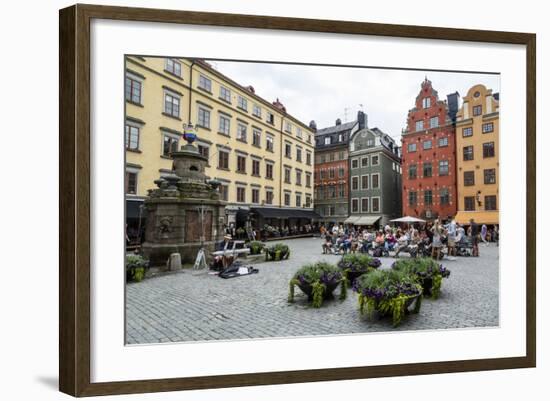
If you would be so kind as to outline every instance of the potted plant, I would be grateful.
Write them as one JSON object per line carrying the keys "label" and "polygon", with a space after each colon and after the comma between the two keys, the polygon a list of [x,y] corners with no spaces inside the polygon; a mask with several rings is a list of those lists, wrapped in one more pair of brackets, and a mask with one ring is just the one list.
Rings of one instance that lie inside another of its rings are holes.
{"label": "potted plant", "polygon": [[279,243],[272,246],[265,248],[266,261],[271,260],[277,261],[281,260],[288,259],[290,254],[290,248],[285,244]]}
{"label": "potted plant", "polygon": [[308,297],[308,301],[311,301],[314,308],[318,308],[322,306],[323,300],[331,297],[335,289],[340,285],[340,299],[343,300],[346,298],[347,281],[339,268],[332,264],[322,261],[313,264],[309,264],[302,267],[298,270],[290,281],[289,286],[289,293],[288,302],[294,302],[294,290],[296,285]]}
{"label": "potted plant", "polygon": [[338,263],[338,267],[340,268],[347,279],[349,284],[353,284],[356,278],[377,268],[381,265],[381,261],[377,258],[374,258],[369,255],[365,254],[345,254]]}
{"label": "potted plant", "polygon": [[262,242],[258,241],[252,241],[248,244],[248,248],[250,249],[250,254],[252,255],[256,255],[261,254],[264,248],[264,244]]}
{"label": "potted plant", "polygon": [[394,262],[392,266],[393,270],[401,271],[414,277],[423,288],[423,292],[426,296],[430,296],[434,299],[438,298],[440,294],[442,282],[442,279],[450,276],[450,271],[441,264],[437,263],[434,259],[427,257],[423,258],[405,259]]}
{"label": "potted plant", "polygon": [[126,255],[126,280],[128,281],[141,282],[145,276],[146,271],[148,267],[148,262],[142,256],[138,255]]}
{"label": "potted plant", "polygon": [[403,272],[395,270],[376,270],[361,276],[354,282],[353,288],[358,294],[359,307],[361,314],[368,314],[371,319],[376,311],[381,316],[391,315],[394,328],[398,326],[414,302],[415,306],[412,312],[417,313],[420,311],[422,296],[422,286],[411,276]]}

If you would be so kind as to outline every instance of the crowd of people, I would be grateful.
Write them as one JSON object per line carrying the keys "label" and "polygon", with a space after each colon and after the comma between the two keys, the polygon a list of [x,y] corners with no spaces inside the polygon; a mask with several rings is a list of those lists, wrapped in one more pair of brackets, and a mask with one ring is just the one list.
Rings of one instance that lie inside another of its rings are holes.
{"label": "crowd of people", "polygon": [[360,228],[353,226],[334,225],[330,227],[321,224],[319,231],[322,239],[322,250],[324,254],[368,253],[376,257],[385,256],[397,257],[404,252],[413,257],[420,256],[430,256],[436,259],[441,259],[444,255],[453,256],[479,256],[479,243],[495,242],[498,246],[498,225],[489,229],[486,224],[479,225],[472,220],[469,225],[462,225],[453,220],[444,224],[439,219],[421,225],[413,224],[403,227],[387,225],[378,229]]}

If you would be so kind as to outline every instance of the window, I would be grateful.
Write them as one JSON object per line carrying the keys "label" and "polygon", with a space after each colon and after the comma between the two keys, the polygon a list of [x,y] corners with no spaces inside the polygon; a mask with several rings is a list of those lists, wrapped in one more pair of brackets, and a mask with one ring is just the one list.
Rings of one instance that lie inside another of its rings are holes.
{"label": "window", "polygon": [[180,100],[179,96],[174,95],[168,92],[164,92],[164,113],[170,116],[174,117],[179,118],[180,112]]}
{"label": "window", "polygon": [[246,157],[244,156],[238,155],[237,158],[237,169],[236,171],[240,173],[245,173],[246,171]]}
{"label": "window", "polygon": [[200,88],[206,91],[211,92],[212,86],[212,82],[210,79],[203,75],[200,75],[199,80],[199,88]]}
{"label": "window", "polygon": [[466,161],[473,160],[474,158],[474,149],[472,145],[471,146],[467,146],[463,148],[463,160]]}
{"label": "window", "polygon": [[353,178],[352,176],[352,190],[358,190],[359,188],[359,178],[358,176],[354,176]]}
{"label": "window", "polygon": [[478,116],[482,114],[482,106],[480,105],[478,105],[473,107],[473,116]]}
{"label": "window", "polygon": [[246,125],[242,124],[239,123],[237,126],[237,140],[244,142],[247,142],[247,129]]}
{"label": "window", "polygon": [[368,175],[364,175],[362,176],[361,177],[361,189],[368,189],[369,185],[369,177]]}
{"label": "window", "polygon": [[421,119],[420,121],[416,121],[415,125],[416,131],[420,131],[423,130],[424,126],[423,122]]}
{"label": "window", "polygon": [[285,122],[285,131],[289,133],[292,133],[292,126],[290,122],[286,121]]}
{"label": "window", "polygon": [[369,163],[369,158],[367,157],[363,157],[361,160],[361,166],[363,167],[367,167]]}
{"label": "window", "polygon": [[311,152],[307,151],[306,152],[306,163],[307,165],[311,165],[312,156]]}
{"label": "window", "polygon": [[431,98],[429,97],[425,97],[427,98],[423,98],[422,103],[424,109],[427,108],[429,108],[431,105]]}
{"label": "window", "polygon": [[239,95],[238,98],[238,107],[246,111],[248,110],[247,101],[247,99],[242,96]]}
{"label": "window", "polygon": [[306,208],[310,208],[311,206],[311,197],[310,195],[306,195],[306,199],[305,206]]}
{"label": "window", "polygon": [[416,179],[417,177],[417,165],[415,164],[410,164],[408,170],[408,175],[409,179]]}
{"label": "window", "polygon": [[168,134],[164,134],[163,137],[163,148],[162,155],[168,157],[169,157],[171,152],[173,152],[177,151],[178,147],[178,143],[179,141],[177,136]]}
{"label": "window", "polygon": [[358,159],[352,159],[352,169],[354,169],[358,168]]}
{"label": "window", "polygon": [[338,140],[338,142],[342,142],[343,138],[343,135],[342,134],[338,134],[337,142]]}
{"label": "window", "polygon": [[329,161],[334,161],[335,159],[335,153],[333,152],[332,151],[329,155]]}
{"label": "window", "polygon": [[300,185],[301,187],[302,183],[302,171],[298,170],[296,170],[296,185]]}
{"label": "window", "polygon": [[343,184],[339,184],[338,188],[339,188],[338,190],[338,194],[340,198],[345,197],[345,185]]}
{"label": "window", "polygon": [[369,205],[369,199],[367,198],[362,198],[361,201],[361,209],[362,213],[368,213]]}
{"label": "window", "polygon": [[260,176],[260,161],[255,159],[252,159],[252,175],[255,176]]}
{"label": "window", "polygon": [[330,179],[334,179],[335,177],[335,168],[331,167],[329,170],[329,177]]}
{"label": "window", "polygon": [[497,199],[496,195],[490,195],[484,197],[485,201],[485,210],[497,210]]}
{"label": "window", "polygon": [[466,196],[468,197],[464,197],[464,207],[465,211],[475,211],[475,197],[471,196]]}
{"label": "window", "polygon": [[417,144],[415,143],[409,143],[407,148],[409,153],[416,152],[417,148]]}
{"label": "window", "polygon": [[369,138],[368,140],[367,138],[366,146],[369,147],[374,147],[375,145],[375,140],[373,138]]}
{"label": "window", "polygon": [[291,144],[289,143],[285,143],[285,157],[290,158],[291,158]]}
{"label": "window", "polygon": [[165,67],[166,71],[170,73],[179,77],[181,77],[181,63],[173,59],[169,58],[166,61]]}
{"label": "window", "polygon": [[328,136],[324,138],[324,145],[330,145],[331,143],[331,137]]}
{"label": "window", "polygon": [[290,206],[290,194],[289,192],[285,192],[284,197],[284,205],[286,206]]}
{"label": "window", "polygon": [[425,162],[423,165],[423,176],[426,177],[431,177],[432,175],[432,163],[430,162]]}
{"label": "window", "polygon": [[257,129],[253,129],[253,145],[259,147],[261,146],[261,131]]}
{"label": "window", "polygon": [[311,187],[311,175],[310,173],[306,173],[306,187]]}
{"label": "window", "polygon": [[291,182],[291,169],[287,167],[285,167],[284,172],[284,182],[290,184]]}
{"label": "window", "polygon": [[246,200],[246,188],[244,187],[237,187],[237,202],[239,202],[244,203]]}
{"label": "window", "polygon": [[126,76],[125,87],[125,99],[133,103],[141,104],[141,97],[142,83],[138,80],[128,76]]}
{"label": "window", "polygon": [[269,163],[266,163],[265,166],[265,178],[272,180],[273,178],[273,164]]}
{"label": "window", "polygon": [[371,200],[371,212],[374,213],[379,212],[380,210],[380,198],[378,197],[373,197]]}
{"label": "window", "polygon": [[269,205],[271,205],[273,202],[273,194],[272,190],[266,190],[266,196],[265,203]]}
{"label": "window", "polygon": [[219,117],[219,133],[229,136],[230,134],[230,118],[220,114]]}
{"label": "window", "polygon": [[345,174],[345,170],[344,167],[339,167],[338,172],[339,170],[339,175],[338,173],[339,178],[343,178]]}
{"label": "window", "polygon": [[445,176],[449,175],[449,161],[447,160],[442,160],[440,161],[439,162],[439,176]]}
{"label": "window", "polygon": [[271,135],[267,135],[266,138],[266,150],[273,152],[274,150],[274,140],[272,136]]}
{"label": "window", "polygon": [[300,194],[296,194],[296,207],[300,207],[302,206],[301,201],[301,196]]}
{"label": "window", "polygon": [[267,113],[266,111],[266,121],[271,124],[274,124],[274,114],[268,111]]}
{"label": "window", "polygon": [[380,165],[379,164],[379,156],[377,155],[373,155],[371,158],[371,165],[374,166]]}
{"label": "window", "polygon": [[415,191],[409,191],[408,196],[408,200],[409,206],[416,206],[417,204],[417,192]]}
{"label": "window", "polygon": [[494,131],[494,125],[491,121],[491,123],[484,123],[482,126],[482,133],[489,133]]}
{"label": "window", "polygon": [[427,205],[432,205],[433,201],[432,192],[431,190],[425,190],[424,193],[424,203]]}
{"label": "window", "polygon": [[339,157],[338,155],[339,160],[344,160],[346,158],[345,153],[344,151],[341,151],[338,153]]}
{"label": "window", "polygon": [[296,161],[301,162],[302,162],[302,149],[297,147],[296,150]]}
{"label": "window", "polygon": [[471,186],[475,185],[475,176],[474,171],[465,171],[464,174],[464,186]]}
{"label": "window", "polygon": [[490,142],[488,143],[484,143],[483,146],[483,157],[485,158],[494,157],[495,155],[494,142]]}
{"label": "window", "polygon": [[371,185],[372,189],[376,189],[379,188],[379,175],[378,173],[376,174],[372,174],[371,177]]}
{"label": "window", "polygon": [[440,204],[443,205],[448,205],[450,202],[450,197],[449,190],[446,188],[441,188],[439,192],[440,200]]}
{"label": "window", "polygon": [[198,144],[198,150],[201,155],[206,158],[209,159],[209,147],[206,145]]}
{"label": "window", "polygon": [[221,184],[219,188],[220,198],[221,200],[226,201],[228,200],[228,190],[229,188],[227,184]]}
{"label": "window", "polygon": [[439,125],[439,119],[437,116],[435,117],[430,118],[430,128],[437,128]]}
{"label": "window", "polygon": [[253,106],[253,116],[261,118],[261,107],[255,104]]}
{"label": "window", "polygon": [[138,127],[126,124],[125,127],[125,146],[127,150],[138,150],[139,148],[139,136],[140,130]]}
{"label": "window", "polygon": [[302,129],[299,127],[297,127],[297,129],[296,134],[297,138],[301,139],[302,137]]}
{"label": "window", "polygon": [[495,184],[496,182],[496,169],[492,168],[494,169],[485,169],[484,172],[484,184]]}
{"label": "window", "polygon": [[463,137],[471,137],[473,134],[473,128],[471,127],[465,127],[467,128],[463,128],[462,133]]}
{"label": "window", "polygon": [[448,145],[448,137],[441,137],[443,138],[439,138],[438,142],[438,146],[441,147],[447,147]]}
{"label": "window", "polygon": [[256,188],[252,188],[252,203],[258,204],[259,202],[259,196],[260,190]]}
{"label": "window", "polygon": [[133,194],[133,195],[137,194],[137,177],[138,173],[134,172],[126,171],[125,176],[126,195],[127,194]]}
{"label": "window", "polygon": [[427,140],[423,142],[423,149],[426,150],[431,149],[432,147],[432,142],[431,140]]}
{"label": "window", "polygon": [[221,149],[218,154],[218,168],[228,170],[229,168],[229,153],[225,151],[221,151]]}
{"label": "window", "polygon": [[210,128],[210,111],[207,109],[199,106],[198,111],[198,116],[197,125],[201,127],[208,128]]}
{"label": "window", "polygon": [[352,211],[353,213],[357,213],[359,210],[359,200],[357,199],[352,199],[352,203],[351,201],[352,207]]}
{"label": "window", "polygon": [[220,86],[220,93],[219,95],[220,99],[225,101],[229,103],[231,103],[231,91],[227,88],[223,86]]}

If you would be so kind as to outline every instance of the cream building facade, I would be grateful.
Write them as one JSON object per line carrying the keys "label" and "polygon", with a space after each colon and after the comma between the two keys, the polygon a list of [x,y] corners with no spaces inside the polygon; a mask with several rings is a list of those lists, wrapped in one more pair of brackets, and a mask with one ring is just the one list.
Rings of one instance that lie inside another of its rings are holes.
{"label": "cream building facade", "polygon": [[222,198],[227,201],[228,223],[234,222],[239,209],[246,212],[253,208],[271,208],[292,209],[292,214],[297,215],[296,210],[313,210],[313,190],[314,130],[289,114],[279,100],[271,103],[256,95],[253,86],[243,87],[218,71],[205,61],[194,59],[128,56],[126,60],[125,85],[126,118],[125,125],[126,163],[125,185],[128,220],[139,217],[139,205],[147,195],[147,190],[156,187],[154,181],[173,169],[169,153],[182,146],[184,126],[193,125],[198,138],[195,144],[208,160],[207,175],[220,181]]}
{"label": "cream building facade", "polygon": [[480,84],[472,87],[463,99],[463,107],[457,112],[456,129],[458,212],[455,219],[460,223],[467,225],[472,217],[477,224],[499,224],[499,94],[493,94],[492,90]]}

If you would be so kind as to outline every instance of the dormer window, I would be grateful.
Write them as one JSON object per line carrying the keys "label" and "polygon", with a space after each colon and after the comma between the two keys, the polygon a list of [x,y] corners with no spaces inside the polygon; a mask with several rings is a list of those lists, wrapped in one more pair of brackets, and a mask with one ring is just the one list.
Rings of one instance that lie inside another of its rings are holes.
{"label": "dormer window", "polygon": [[331,143],[331,138],[327,136],[327,137],[324,138],[324,144],[326,145],[330,145]]}
{"label": "dormer window", "polygon": [[431,98],[429,97],[425,97],[427,98],[423,98],[422,103],[424,109],[429,108],[431,105]]}

